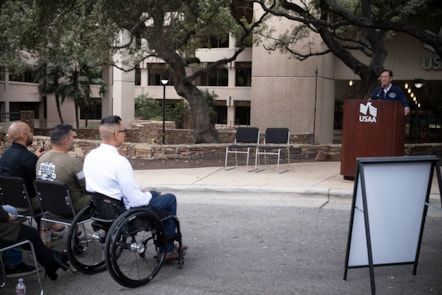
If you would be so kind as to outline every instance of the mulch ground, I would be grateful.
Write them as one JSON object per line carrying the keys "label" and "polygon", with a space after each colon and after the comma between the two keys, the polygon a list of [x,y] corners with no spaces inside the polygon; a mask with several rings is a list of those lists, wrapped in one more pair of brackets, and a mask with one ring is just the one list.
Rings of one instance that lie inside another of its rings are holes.
{"label": "mulch ground", "polygon": [[[134,170],[157,169],[171,169],[188,168],[211,167],[224,167],[224,158],[211,158],[189,159],[174,159],[160,160],[146,159],[136,158],[134,159],[129,159],[132,165]],[[316,159],[312,157],[310,158],[297,158],[291,159],[291,163],[302,162],[312,162]],[[238,165],[245,165],[245,160],[238,159]],[[234,161],[232,156],[229,160],[229,165],[233,165]],[[253,159],[251,159],[249,165],[255,165],[252,163]],[[281,159],[282,163],[286,163],[285,160],[287,159]]]}

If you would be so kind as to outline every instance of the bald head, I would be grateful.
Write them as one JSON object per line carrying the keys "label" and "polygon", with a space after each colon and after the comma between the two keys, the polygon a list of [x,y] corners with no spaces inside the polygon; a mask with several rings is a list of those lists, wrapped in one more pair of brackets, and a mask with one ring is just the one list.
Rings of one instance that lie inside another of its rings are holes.
{"label": "bald head", "polygon": [[22,144],[22,145],[27,146],[31,145],[33,140],[33,133],[32,135],[31,129],[29,125],[23,122],[15,122],[9,126],[7,135],[10,140],[15,143]]}

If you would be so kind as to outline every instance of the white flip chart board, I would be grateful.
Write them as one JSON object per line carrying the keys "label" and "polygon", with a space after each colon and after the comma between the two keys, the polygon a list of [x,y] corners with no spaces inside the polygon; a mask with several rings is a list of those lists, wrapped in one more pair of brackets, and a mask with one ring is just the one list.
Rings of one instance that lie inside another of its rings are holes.
{"label": "white flip chart board", "polygon": [[417,263],[419,255],[427,208],[434,170],[436,170],[442,202],[442,186],[439,157],[434,156],[415,156],[411,157],[381,157],[357,158],[357,170],[353,195],[353,199],[347,246],[346,261],[344,279],[346,279],[348,268],[365,267],[370,268],[370,275],[372,294],[375,294],[374,266],[401,264],[414,264],[413,274],[416,274]]}
{"label": "white flip chart board", "polygon": [[[405,162],[405,163],[366,165],[361,168],[364,170],[367,207],[373,257],[373,264],[414,263],[416,256],[423,214],[432,167],[431,162]],[[357,186],[356,197],[351,243],[348,266],[368,266],[368,256],[364,214],[365,209],[362,200],[362,190],[361,177],[359,177]]]}

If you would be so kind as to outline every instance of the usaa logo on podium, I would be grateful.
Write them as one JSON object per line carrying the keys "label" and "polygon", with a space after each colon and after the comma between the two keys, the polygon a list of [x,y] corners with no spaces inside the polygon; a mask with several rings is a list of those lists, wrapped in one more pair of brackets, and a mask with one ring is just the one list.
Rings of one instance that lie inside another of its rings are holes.
{"label": "usaa logo on podium", "polygon": [[376,123],[377,113],[377,108],[373,106],[371,102],[367,102],[365,105],[361,103],[360,106],[359,122],[368,123]]}

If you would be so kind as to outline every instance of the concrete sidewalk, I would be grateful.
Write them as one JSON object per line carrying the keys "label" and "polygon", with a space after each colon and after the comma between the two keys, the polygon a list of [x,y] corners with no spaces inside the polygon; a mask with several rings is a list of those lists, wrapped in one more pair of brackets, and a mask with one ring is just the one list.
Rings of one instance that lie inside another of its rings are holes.
{"label": "concrete sidewalk", "polygon": [[[343,198],[351,201],[355,182],[344,180],[340,172],[340,162],[306,162],[304,163],[292,163],[288,172],[278,174],[275,166],[268,166],[265,170],[258,172],[250,172],[243,166],[225,171],[224,167],[218,167],[182,169],[139,170],[134,172],[139,186],[166,192],[177,192],[184,191],[189,192],[250,193],[254,194],[263,193],[286,193],[314,197]],[[431,192],[431,199],[439,198],[439,190],[436,173],[434,173]],[[287,165],[282,165],[281,170],[285,169]]]}

